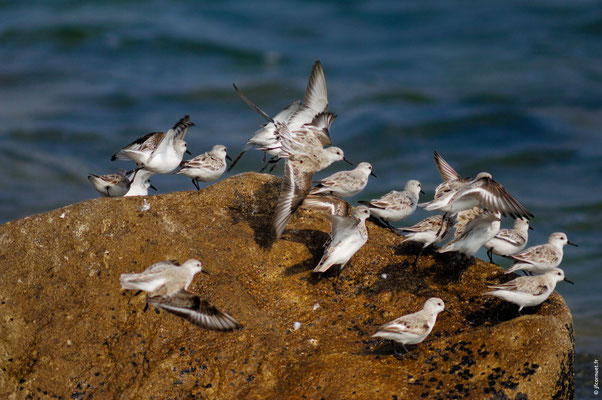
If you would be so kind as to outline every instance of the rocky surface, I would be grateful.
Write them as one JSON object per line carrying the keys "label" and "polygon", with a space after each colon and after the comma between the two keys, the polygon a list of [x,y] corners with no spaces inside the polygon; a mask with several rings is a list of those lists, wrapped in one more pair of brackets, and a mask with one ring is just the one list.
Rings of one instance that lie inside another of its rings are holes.
{"label": "rocky surface", "polygon": [[[279,189],[279,179],[267,175],[248,173],[231,177],[198,193],[191,191],[140,198],[99,198],[0,225],[0,398],[152,398],[263,399],[267,398],[350,399],[567,399],[572,397],[574,348],[571,314],[560,296],[554,293],[546,303],[517,316],[517,307],[483,295],[486,283],[508,279],[497,266],[447,254],[424,256],[416,267],[412,266],[416,246],[399,244],[400,237],[368,221],[369,240],[343,272],[339,285],[340,295],[335,295],[331,281],[311,274],[321,255],[330,228],[326,218],[314,211],[298,210],[281,239],[273,244],[269,232],[269,222]],[[246,326],[240,331],[222,333],[199,329],[182,319],[151,307],[144,313],[145,296],[120,290],[119,275],[126,272],[139,272],[158,260],[175,259],[181,261],[197,257],[212,275],[197,274],[189,290],[203,295],[220,309],[230,313]],[[455,315],[441,314],[431,335],[422,344],[410,347],[415,357],[394,358],[391,344],[370,338],[380,324],[421,308],[424,301],[431,296],[441,297]]]}

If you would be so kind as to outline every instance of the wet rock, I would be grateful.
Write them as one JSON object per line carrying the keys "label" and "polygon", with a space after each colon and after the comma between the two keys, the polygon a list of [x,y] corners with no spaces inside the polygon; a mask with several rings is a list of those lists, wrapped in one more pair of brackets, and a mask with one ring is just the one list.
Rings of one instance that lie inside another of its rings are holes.
{"label": "wet rock", "polygon": [[[328,220],[315,211],[298,210],[281,239],[274,242],[268,226],[279,189],[279,178],[249,172],[229,178],[198,193],[191,191],[140,198],[99,198],[0,225],[0,398],[52,397],[73,398],[279,398],[448,399],[455,398],[512,399],[567,399],[572,397],[574,345],[571,314],[560,296],[554,293],[547,302],[518,316],[516,306],[480,294],[486,290],[486,283],[508,279],[496,265],[446,254],[425,254],[414,268],[415,245],[400,245],[400,237],[368,221],[370,239],[343,271],[336,296],[330,280],[310,274],[321,256],[329,228]],[[223,333],[203,330],[166,312],[144,312],[145,296],[120,290],[119,275],[126,272],[139,272],[156,261],[199,258],[212,275],[197,276],[189,289],[202,295],[246,325],[241,331]],[[421,345],[409,347],[415,357],[394,358],[392,344],[372,339],[377,326],[401,315],[420,309],[426,298],[440,296],[455,315],[441,314],[431,335]]]}

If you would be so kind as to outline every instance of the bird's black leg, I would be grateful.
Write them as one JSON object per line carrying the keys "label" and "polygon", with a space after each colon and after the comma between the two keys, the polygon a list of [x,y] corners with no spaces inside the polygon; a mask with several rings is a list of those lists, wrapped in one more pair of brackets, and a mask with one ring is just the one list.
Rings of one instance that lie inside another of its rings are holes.
{"label": "bird's black leg", "polygon": [[280,159],[275,159],[277,160],[273,161],[274,164],[269,171],[271,173],[275,168],[276,167],[279,160]]}
{"label": "bird's black leg", "polygon": [[443,213],[442,221],[441,225],[436,235],[436,237],[439,237],[445,224],[445,221],[448,215],[447,211],[444,215]]}
{"label": "bird's black leg", "polygon": [[397,346],[395,341],[392,341],[393,347],[394,356],[397,358],[399,358],[404,354],[402,354],[398,351]]}
{"label": "bird's black leg", "polygon": [[192,184],[193,183],[197,190],[198,191],[200,191],[200,188],[196,179],[194,177],[192,180]]}
{"label": "bird's black leg", "polygon": [[335,294],[339,295],[340,293],[338,289],[338,284],[342,270],[344,266],[345,265],[340,265],[339,268],[336,278],[333,283],[333,287],[335,291]]}
{"label": "bird's black leg", "polygon": [[269,161],[268,161],[266,162],[265,162],[263,166],[260,170],[259,172],[262,173],[266,170],[269,164]]}
{"label": "bird's black leg", "polygon": [[387,229],[388,228],[394,232],[396,232],[397,231],[395,227],[390,224],[389,221],[382,218],[379,219],[386,225]]}
{"label": "bird's black leg", "polygon": [[398,349],[395,341],[393,341],[393,344],[394,354],[397,359],[402,359],[404,355],[408,354],[410,357],[415,358],[415,357],[411,355],[409,351],[402,342],[401,345],[403,347],[404,351],[402,354]]}
{"label": "bird's black leg", "polygon": [[487,250],[487,255],[489,258],[490,263],[494,263],[492,258],[492,254],[493,254],[491,249]]}
{"label": "bird's black leg", "polygon": [[414,262],[414,265],[412,266],[416,267],[418,263],[419,258],[420,258],[423,251],[424,249],[424,245],[420,250]]}

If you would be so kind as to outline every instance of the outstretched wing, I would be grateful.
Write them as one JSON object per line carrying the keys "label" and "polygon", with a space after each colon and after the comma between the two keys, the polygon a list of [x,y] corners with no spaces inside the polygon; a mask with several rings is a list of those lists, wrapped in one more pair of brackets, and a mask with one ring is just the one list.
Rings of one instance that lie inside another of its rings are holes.
{"label": "outstretched wing", "polygon": [[509,216],[515,219],[521,217],[529,219],[534,217],[532,213],[527,210],[523,205],[498,183],[492,179],[487,177],[483,177],[468,184],[467,187],[458,194],[459,197],[468,196],[472,196],[476,198],[482,206],[488,210],[501,213],[504,216]]}
{"label": "outstretched wing", "polygon": [[176,122],[172,128],[174,132],[174,137],[177,139],[183,140],[184,139],[187,132],[188,128],[193,126],[195,125],[194,123],[190,121],[190,119],[189,115],[185,115],[185,116],[180,119],[180,120]]}
{"label": "outstretched wing", "polygon": [[438,170],[444,182],[451,180],[461,179],[461,176],[441,157],[437,151],[434,151],[434,157],[436,164]]}
{"label": "outstretched wing", "polygon": [[295,130],[307,123],[311,123],[317,114],[321,113],[328,110],[327,88],[323,69],[321,65],[320,61],[316,61],[313,66],[312,70],[305,93],[303,106],[300,108],[289,118],[288,123],[292,130]]}
{"label": "outstretched wing", "polygon": [[130,143],[117,152],[111,157],[111,161],[114,161],[118,159],[129,159],[131,158],[127,155],[127,151],[144,152],[150,152],[154,150],[165,136],[165,132],[151,132],[141,137]]}
{"label": "outstretched wing", "polygon": [[284,168],[284,178],[278,199],[276,208],[272,222],[272,227],[277,239],[284,231],[293,214],[302,203],[309,192],[311,188],[311,180],[313,175],[313,171],[304,169],[301,164],[311,162],[307,157],[301,157],[298,159],[293,157],[293,159],[287,159]]}
{"label": "outstretched wing", "polygon": [[168,297],[159,296],[149,297],[148,302],[156,307],[163,309],[175,315],[185,319],[193,324],[202,328],[221,331],[227,331],[242,328],[241,324],[231,316],[220,311],[205,300],[201,300],[199,296],[188,292],[184,290],[181,290]]}

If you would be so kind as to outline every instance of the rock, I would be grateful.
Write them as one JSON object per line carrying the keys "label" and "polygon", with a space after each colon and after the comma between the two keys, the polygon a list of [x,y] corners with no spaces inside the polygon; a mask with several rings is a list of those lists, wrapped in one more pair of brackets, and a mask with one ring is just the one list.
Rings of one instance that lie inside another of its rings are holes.
{"label": "rock", "polygon": [[[269,223],[279,189],[279,179],[267,175],[250,173],[234,176],[199,192],[181,192],[142,198],[98,198],[0,225],[0,398],[52,397],[73,398],[210,398],[214,399],[271,398],[447,399],[452,398],[520,399],[565,399],[572,398],[574,346],[571,314],[560,296],[554,293],[542,306],[527,310],[519,317],[515,306],[481,294],[489,283],[508,279],[498,266],[447,254],[426,254],[415,268],[412,264],[417,247],[399,244],[401,237],[368,221],[370,239],[343,271],[337,296],[330,281],[310,273],[319,260],[330,228],[327,219],[315,211],[298,210],[281,239],[272,244]],[[212,275],[198,274],[188,290],[200,294],[245,325],[243,330],[225,333],[202,330],[179,318],[151,307],[144,313],[145,297],[119,288],[120,273],[139,272],[157,261],[175,259],[182,262],[190,258],[199,258]],[[441,297],[456,315],[441,314],[431,335],[421,344],[409,347],[415,357],[394,358],[391,344],[371,338],[379,325],[417,309],[431,296]]]}

